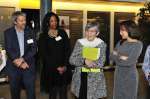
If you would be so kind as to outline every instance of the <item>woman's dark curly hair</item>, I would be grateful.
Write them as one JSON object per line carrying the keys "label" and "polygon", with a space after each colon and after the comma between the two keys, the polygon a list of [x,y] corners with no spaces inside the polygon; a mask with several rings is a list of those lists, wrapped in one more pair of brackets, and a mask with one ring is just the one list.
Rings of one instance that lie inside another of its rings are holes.
{"label": "woman's dark curly hair", "polygon": [[46,34],[48,33],[50,24],[49,25],[50,22],[49,21],[52,16],[55,16],[57,21],[57,30],[59,27],[59,19],[58,15],[52,12],[48,12],[44,17],[42,24],[42,31],[45,35]]}
{"label": "woman's dark curly hair", "polygon": [[133,39],[140,39],[141,33],[140,35],[139,27],[135,22],[131,20],[126,20],[128,21],[124,21],[120,23],[120,29],[123,25],[128,33],[129,37],[131,37]]}

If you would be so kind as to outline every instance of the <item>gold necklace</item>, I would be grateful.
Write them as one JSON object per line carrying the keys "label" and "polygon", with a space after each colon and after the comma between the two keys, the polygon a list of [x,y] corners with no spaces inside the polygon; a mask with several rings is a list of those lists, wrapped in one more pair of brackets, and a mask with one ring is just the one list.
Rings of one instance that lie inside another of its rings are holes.
{"label": "gold necklace", "polygon": [[53,38],[57,37],[58,33],[56,29],[55,31],[49,30],[49,31],[48,33],[49,37]]}

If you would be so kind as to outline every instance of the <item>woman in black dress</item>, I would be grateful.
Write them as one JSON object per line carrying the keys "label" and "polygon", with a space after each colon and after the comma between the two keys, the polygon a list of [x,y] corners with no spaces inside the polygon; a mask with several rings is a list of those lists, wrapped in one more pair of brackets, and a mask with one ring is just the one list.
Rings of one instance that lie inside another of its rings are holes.
{"label": "woman in black dress", "polygon": [[48,12],[45,16],[43,20],[42,27],[42,32],[44,32],[40,35],[39,44],[39,50],[42,61],[43,66],[41,74],[41,90],[47,92],[49,92],[49,99],[67,99],[67,93],[68,75],[68,70],[67,68],[69,64],[68,59],[69,59],[70,51],[70,45],[68,37],[65,31],[64,30],[59,28],[59,20],[58,16],[54,13],[52,12]]}

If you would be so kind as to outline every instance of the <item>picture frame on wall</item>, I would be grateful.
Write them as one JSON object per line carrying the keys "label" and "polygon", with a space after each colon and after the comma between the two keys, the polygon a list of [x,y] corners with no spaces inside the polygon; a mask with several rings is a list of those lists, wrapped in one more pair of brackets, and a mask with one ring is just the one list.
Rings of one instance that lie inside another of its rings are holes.
{"label": "picture frame on wall", "polygon": [[70,20],[69,16],[59,16],[60,21],[59,22],[60,27],[63,29],[64,29],[70,39],[70,29],[69,28],[70,24]]}

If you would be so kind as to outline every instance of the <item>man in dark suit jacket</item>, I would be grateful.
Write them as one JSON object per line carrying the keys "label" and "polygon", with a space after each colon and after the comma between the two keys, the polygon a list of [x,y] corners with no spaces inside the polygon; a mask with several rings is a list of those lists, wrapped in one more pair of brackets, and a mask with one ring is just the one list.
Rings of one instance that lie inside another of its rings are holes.
{"label": "man in dark suit jacket", "polygon": [[30,29],[26,27],[26,15],[23,13],[19,11],[13,13],[12,17],[14,25],[14,26],[8,29],[4,32],[5,40],[5,47],[8,58],[7,61],[6,68],[8,75],[10,83],[10,85],[11,99],[20,99],[20,94],[22,86],[23,84],[25,88],[27,95],[27,99],[35,99],[35,62],[34,55],[36,54],[36,50],[37,50],[35,37],[31,30]]}

